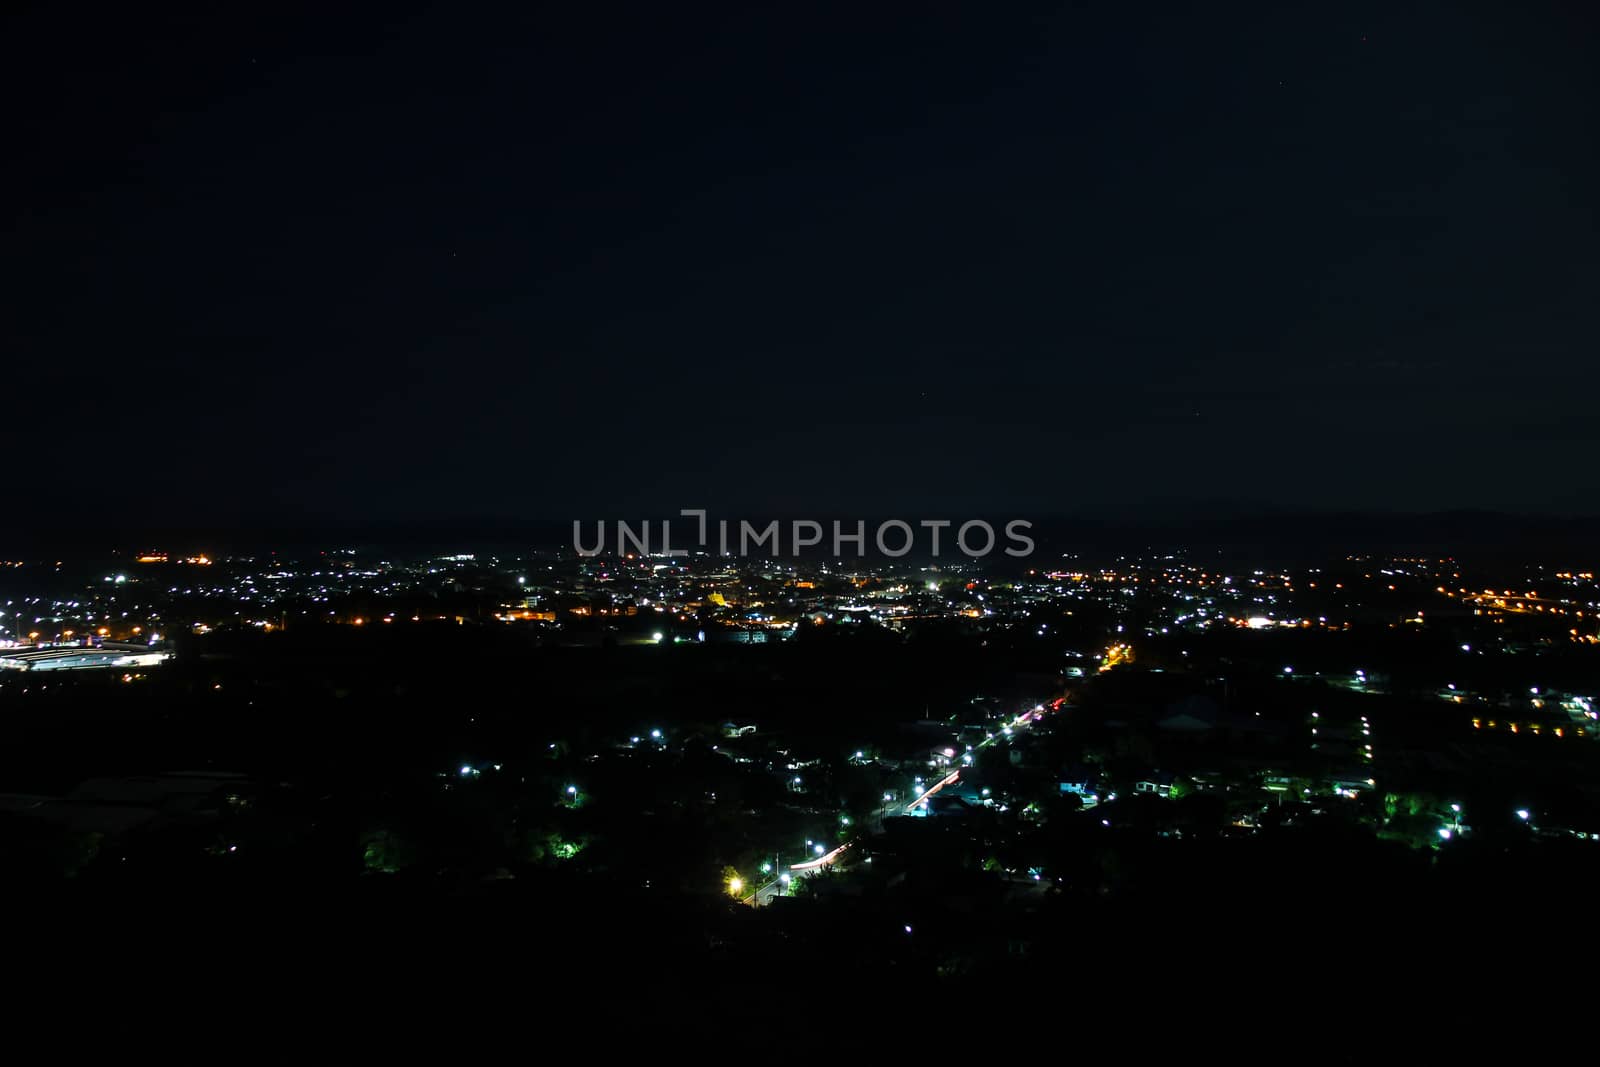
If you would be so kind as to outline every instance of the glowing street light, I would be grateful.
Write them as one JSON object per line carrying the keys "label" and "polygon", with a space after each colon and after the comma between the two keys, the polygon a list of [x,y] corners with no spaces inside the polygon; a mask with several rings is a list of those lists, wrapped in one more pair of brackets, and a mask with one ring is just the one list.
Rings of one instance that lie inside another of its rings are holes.
{"label": "glowing street light", "polygon": [[731,895],[737,896],[741,893],[744,886],[743,880],[736,875],[729,880],[728,887]]}

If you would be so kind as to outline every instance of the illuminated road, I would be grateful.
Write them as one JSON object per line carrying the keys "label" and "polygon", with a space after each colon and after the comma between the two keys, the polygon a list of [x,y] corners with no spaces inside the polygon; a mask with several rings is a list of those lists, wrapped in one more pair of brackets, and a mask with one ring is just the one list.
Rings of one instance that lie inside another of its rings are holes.
{"label": "illuminated road", "polygon": [[852,843],[848,842],[813,860],[798,864],[791,865],[790,872],[811,872],[832,864],[836,861],[841,853],[850,848]]}
{"label": "illuminated road", "polygon": [[[1019,715],[1010,723],[1002,727],[1000,734],[991,734],[976,746],[974,750],[980,750],[1001,739],[1009,740],[1014,730],[1023,726],[1041,719],[1047,710],[1057,710],[1064,704],[1064,698],[1058,698],[1049,705],[1039,705]],[[924,806],[927,799],[946,787],[953,784],[959,780],[962,768],[958,768],[927,789],[903,809],[906,814],[911,814],[920,806]]]}
{"label": "illuminated road", "polygon": [[919,806],[924,805],[927,798],[937,793],[946,786],[954,783],[959,780],[960,769],[958,768],[934,785],[930,787],[904,808],[905,814],[912,814]]}
{"label": "illuminated road", "polygon": [[[835,863],[843,852],[852,847],[853,841],[841,845],[833,850],[811,860],[789,866],[787,874],[791,882],[795,879],[808,877]],[[781,878],[775,878],[758,888],[748,896],[744,897],[741,902],[755,906],[763,906],[769,903],[785,889],[786,885]]]}
{"label": "illuminated road", "polygon": [[[1000,740],[1009,741],[1014,730],[1040,720],[1047,711],[1061,709],[1066,698],[1058,698],[1049,704],[1041,704],[1019,715],[1009,723],[1002,726],[1000,732],[989,735],[974,748],[980,750]],[[852,839],[829,852],[812,860],[789,866],[790,879],[808,877],[836,863],[842,854],[854,846],[858,839]],[[961,768],[957,767],[937,782],[927,788],[903,809],[904,814],[911,815],[932,796],[960,780]],[[783,891],[785,884],[779,879],[774,879],[744,898],[742,902],[754,906],[764,906]]]}
{"label": "illuminated road", "polygon": [[762,886],[742,902],[757,907],[764,906],[770,903],[780,892],[786,886],[780,881],[776,879]]}

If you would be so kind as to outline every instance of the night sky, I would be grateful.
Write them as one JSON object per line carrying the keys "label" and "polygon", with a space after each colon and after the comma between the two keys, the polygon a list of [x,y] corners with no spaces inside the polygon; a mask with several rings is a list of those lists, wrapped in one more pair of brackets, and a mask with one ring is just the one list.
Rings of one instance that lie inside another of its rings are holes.
{"label": "night sky", "polygon": [[3,18],[6,207],[0,435],[9,456],[3,495],[14,527],[472,517],[627,518],[703,505],[723,514],[1140,515],[1288,509],[1595,511],[1600,337],[1600,143],[1596,16],[1588,4],[1389,4],[1188,5],[847,5],[526,5],[518,13],[388,4],[379,15],[220,4],[182,17],[131,4],[105,15],[60,3]]}

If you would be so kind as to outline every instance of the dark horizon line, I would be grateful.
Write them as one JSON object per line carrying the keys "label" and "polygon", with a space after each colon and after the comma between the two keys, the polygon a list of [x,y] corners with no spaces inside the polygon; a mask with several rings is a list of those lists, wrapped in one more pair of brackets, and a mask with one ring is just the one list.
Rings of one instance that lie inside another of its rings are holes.
{"label": "dark horizon line", "polygon": [[[1478,507],[1412,512],[1369,509],[1287,510],[1129,518],[1106,515],[1004,515],[977,512],[950,516],[949,537],[960,523],[978,518],[989,522],[1002,534],[1005,522],[1024,518],[1041,551],[1075,548],[1215,548],[1391,550],[1421,546],[1569,554],[1596,548],[1592,532],[1599,515],[1514,512]],[[291,523],[275,522],[171,525],[134,524],[114,533],[76,529],[0,534],[0,552],[70,554],[157,551],[185,554],[205,551],[227,553],[274,548],[297,550],[313,548],[523,545],[540,548],[570,546],[574,519],[492,517],[348,519]],[[721,515],[708,508],[713,548],[717,521],[725,518],[736,531],[741,520],[759,525],[810,518],[822,523],[830,538],[835,519],[852,531],[857,520],[866,524],[869,546],[875,524],[897,518],[912,524],[945,516],[791,514],[787,515]],[[673,522],[673,547],[696,550],[697,519],[675,515],[629,516],[622,514],[581,518],[586,536],[592,536],[596,522],[637,524],[647,520],[658,538],[662,519]]]}

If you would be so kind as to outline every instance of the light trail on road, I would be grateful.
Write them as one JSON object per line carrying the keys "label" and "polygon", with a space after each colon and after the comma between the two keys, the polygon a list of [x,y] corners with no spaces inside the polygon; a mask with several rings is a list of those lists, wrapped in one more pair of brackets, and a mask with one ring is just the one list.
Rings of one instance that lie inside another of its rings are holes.
{"label": "light trail on road", "polygon": [[929,788],[920,796],[904,809],[908,813],[913,811],[929,797],[948,785],[952,784],[959,779],[960,769],[958,768],[952,772],[939,782]]}
{"label": "light trail on road", "polygon": [[851,843],[846,843],[823,855],[813,860],[798,864],[791,865],[790,871],[807,871],[816,869],[833,863],[841,853],[851,847]]}
{"label": "light trail on road", "polygon": [[[856,843],[852,840],[815,859],[791,865],[789,871],[806,874],[834,864],[844,852]],[[913,812],[931,796],[959,780],[961,768],[957,768],[922,793],[903,809],[908,814]],[[762,894],[777,891],[778,880],[774,879],[743,898],[740,902],[753,906],[760,906]],[[1041,705],[1018,716],[1010,725],[1020,727],[1042,719],[1047,706]],[[1058,698],[1048,705],[1048,710],[1060,710],[1065,698]],[[992,735],[978,745],[980,749],[1000,739],[1000,735]]]}

